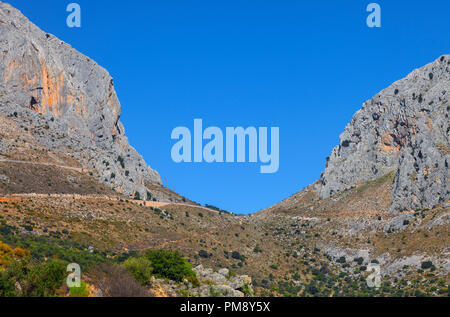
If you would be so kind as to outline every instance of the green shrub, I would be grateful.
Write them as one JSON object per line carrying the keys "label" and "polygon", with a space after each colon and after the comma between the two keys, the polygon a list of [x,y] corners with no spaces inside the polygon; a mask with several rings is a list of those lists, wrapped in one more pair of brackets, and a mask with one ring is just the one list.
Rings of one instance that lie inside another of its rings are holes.
{"label": "green shrub", "polygon": [[202,258],[210,258],[211,256],[208,252],[204,250],[200,250],[198,253],[198,255]]}
{"label": "green shrub", "polygon": [[[0,274],[0,296],[35,297],[46,297],[55,296],[57,290],[62,286],[66,276],[67,263],[59,260],[53,260],[47,263],[36,264],[33,260],[29,259],[19,261],[14,261],[5,271]],[[20,284],[20,289],[15,286]]]}
{"label": "green shrub", "polygon": [[80,287],[76,287],[70,288],[70,292],[69,296],[72,297],[87,297],[89,296],[89,292],[87,288],[87,286],[85,282],[81,281]]}
{"label": "green shrub", "polygon": [[421,263],[421,268],[424,270],[429,269],[433,267],[433,263],[430,261],[426,261]]}
{"label": "green shrub", "polygon": [[117,160],[120,164],[123,169],[125,168],[125,164],[124,160],[120,155]]}
{"label": "green shrub", "polygon": [[210,296],[213,297],[221,297],[221,295],[222,295],[220,291],[215,289],[213,285],[210,285]]}
{"label": "green shrub", "polygon": [[271,267],[270,268],[274,270],[278,270],[278,266],[273,264],[269,266]]}
{"label": "green shrub", "polygon": [[137,258],[130,258],[126,260],[123,264],[123,266],[135,279],[137,281],[143,286],[147,284],[150,280],[153,269],[152,264],[148,259],[143,257]]}
{"label": "green shrub", "polygon": [[185,277],[187,281],[191,283],[193,287],[198,287],[200,286],[200,282],[197,277],[196,275],[193,275]]}
{"label": "green shrub", "polygon": [[262,253],[262,251],[260,247],[258,246],[260,245],[256,245],[253,251],[255,253]]}
{"label": "green shrub", "polygon": [[359,265],[362,265],[364,261],[364,258],[360,257],[359,258],[355,258],[354,261],[355,262]]}
{"label": "green shrub", "polygon": [[254,292],[252,288],[249,284],[244,284],[241,289],[244,294],[248,297],[252,297],[254,294]]}
{"label": "green shrub", "polygon": [[0,226],[0,240],[3,242],[20,248],[29,250],[32,256],[36,261],[43,262],[47,258],[57,258],[70,263],[77,263],[86,270],[95,266],[101,263],[108,262],[107,252],[94,251],[93,253],[85,252],[89,245],[86,245],[65,239],[63,239],[61,235],[56,233],[50,233],[50,236],[21,236],[17,234],[14,234],[14,228],[9,226]]}
{"label": "green shrub", "polygon": [[244,255],[242,255],[237,251],[233,251],[232,254],[232,258],[238,260],[245,261],[245,259],[246,259]]}
{"label": "green shrub", "polygon": [[58,260],[54,260],[47,263],[40,264],[32,267],[29,271],[28,275],[26,279],[25,287],[23,287],[27,297],[46,297],[55,295],[57,289],[62,286],[67,274],[67,263]]}
{"label": "green shrub", "polygon": [[162,278],[166,278],[178,282],[182,282],[184,278],[189,278],[193,279],[196,277],[196,273],[192,270],[192,266],[187,261],[180,252],[176,251],[160,250],[149,250],[145,252],[145,257],[152,263],[153,269],[153,274],[157,277]]}
{"label": "green shrub", "polygon": [[13,279],[11,279],[7,271],[0,271],[0,297],[13,297],[16,295],[15,292],[15,283]]}

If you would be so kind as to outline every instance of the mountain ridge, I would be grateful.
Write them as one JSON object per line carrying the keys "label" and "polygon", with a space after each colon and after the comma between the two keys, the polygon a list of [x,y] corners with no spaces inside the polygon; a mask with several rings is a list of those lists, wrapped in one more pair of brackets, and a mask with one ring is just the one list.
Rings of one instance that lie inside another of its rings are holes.
{"label": "mountain ridge", "polygon": [[363,103],[363,108],[356,112],[340,137],[340,144],[334,148],[327,160],[326,168],[315,188],[322,199],[330,197],[339,192],[353,188],[368,181],[372,181],[392,171],[396,172],[392,193],[394,200],[390,209],[395,213],[413,209],[431,208],[450,199],[448,169],[450,158],[448,137],[449,133],[450,63],[450,55],[443,55],[434,61],[413,71],[404,78],[397,81],[377,94],[371,99]]}
{"label": "mountain ridge", "polygon": [[70,153],[87,169],[93,169],[98,172],[97,179],[117,191],[126,195],[147,199],[148,191],[146,183],[162,184],[159,174],[147,166],[142,157],[129,144],[123,125],[120,121],[121,107],[114,88],[113,80],[107,71],[91,59],[49,33],[45,33],[9,4],[0,3],[0,47],[1,57],[0,80],[0,99],[3,105],[0,110],[3,115],[22,121],[38,122],[47,129],[35,136],[39,143],[53,150]]}

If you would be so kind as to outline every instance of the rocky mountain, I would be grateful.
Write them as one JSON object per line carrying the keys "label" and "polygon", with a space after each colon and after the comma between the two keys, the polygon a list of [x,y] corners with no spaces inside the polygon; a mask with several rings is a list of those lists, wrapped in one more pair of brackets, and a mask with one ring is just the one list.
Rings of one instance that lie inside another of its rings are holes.
{"label": "rocky mountain", "polygon": [[[449,296],[450,262],[450,200],[448,187],[450,86],[450,56],[444,56],[396,83],[365,103],[342,134],[340,142],[327,161],[327,167],[319,181],[280,203],[254,215],[237,215],[209,206],[202,207],[162,186],[158,173],[147,166],[143,159],[129,144],[120,120],[121,109],[110,75],[93,61],[51,35],[42,32],[18,11],[7,4],[0,3],[0,296],[72,296],[72,291],[57,281],[42,293],[36,285],[47,284],[46,275],[30,278],[15,271],[23,258],[30,258],[23,270],[33,273],[35,268],[62,269],[62,277],[66,274],[66,264],[75,262],[81,265],[86,289],[83,296],[306,296]],[[379,268],[379,285],[368,285],[374,268]]]}
{"label": "rocky mountain", "polygon": [[[52,35],[42,31],[13,7],[5,3],[0,3],[0,115],[11,118],[20,125],[25,125],[36,142],[51,151],[68,154],[79,162],[84,169],[95,171],[95,177],[102,183],[123,194],[144,199],[148,198],[148,185],[162,183],[159,174],[147,166],[142,157],[130,146],[120,119],[121,107],[114,88],[113,80],[107,71],[92,60]],[[14,141],[8,142],[3,139],[0,143],[0,152],[10,152],[15,146]]]}
{"label": "rocky mountain", "polygon": [[450,131],[450,54],[440,57],[434,62],[414,71],[405,78],[393,84],[363,104],[363,108],[356,113],[340,138],[340,143],[332,152],[331,156],[327,158],[327,167],[315,189],[323,200],[335,194],[358,186],[394,171],[395,177],[392,189],[393,202],[390,209],[394,212],[400,212],[425,208],[431,208],[450,199],[449,177],[450,149],[449,137]]}

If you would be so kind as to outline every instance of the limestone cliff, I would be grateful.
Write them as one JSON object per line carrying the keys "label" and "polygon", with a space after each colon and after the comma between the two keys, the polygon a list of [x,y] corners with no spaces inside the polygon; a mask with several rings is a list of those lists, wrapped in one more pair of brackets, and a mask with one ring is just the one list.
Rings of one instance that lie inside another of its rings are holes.
{"label": "limestone cliff", "polygon": [[17,10],[8,4],[0,3],[0,113],[28,124],[41,124],[47,127],[35,135],[39,142],[53,150],[67,152],[79,161],[85,168],[97,171],[98,179],[119,192],[132,196],[138,193],[141,198],[145,198],[147,194],[146,183],[161,183],[158,173],[147,166],[142,157],[129,145],[123,125],[120,121],[121,107],[114,88],[113,80],[107,71],[91,60],[54,36],[41,31]]}
{"label": "limestone cliff", "polygon": [[340,145],[333,149],[331,156],[327,160],[327,167],[315,189],[322,198],[327,198],[337,193],[382,176],[391,171],[396,172],[392,193],[393,199],[392,211],[400,211],[432,207],[450,199],[449,177],[450,149],[449,139],[450,89],[450,55],[442,56],[432,63],[414,71],[405,78],[395,83],[363,104],[363,108],[357,112],[340,138]]}

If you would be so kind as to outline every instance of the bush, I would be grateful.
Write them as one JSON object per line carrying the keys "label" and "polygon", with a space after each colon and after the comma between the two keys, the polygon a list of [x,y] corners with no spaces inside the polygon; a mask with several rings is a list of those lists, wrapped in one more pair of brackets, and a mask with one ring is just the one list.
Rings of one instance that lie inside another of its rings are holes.
{"label": "bush", "polygon": [[117,160],[120,164],[123,169],[125,168],[125,164],[124,160],[120,155]]}
{"label": "bush", "polygon": [[351,142],[352,141],[346,140],[345,139],[342,143],[342,147],[349,147]]}
{"label": "bush", "polygon": [[254,295],[254,292],[251,286],[247,284],[244,284],[241,289],[242,291],[245,295],[245,296],[250,297]]}
{"label": "bush", "polygon": [[134,279],[123,267],[117,265],[103,264],[95,269],[91,274],[102,292],[104,297],[148,297],[149,295],[147,291],[137,282]]}
{"label": "bush", "polygon": [[314,295],[318,293],[319,292],[318,288],[314,285],[312,284],[310,284],[306,286],[306,292],[312,295]]}
{"label": "bush", "polygon": [[259,246],[258,244],[257,247],[256,245],[253,251],[255,253],[262,253],[262,251],[260,247]]}
{"label": "bush", "polygon": [[147,250],[144,256],[152,263],[153,269],[153,274],[157,277],[162,278],[166,278],[178,282],[182,282],[184,278],[190,278],[195,281],[196,273],[192,270],[192,266],[187,261],[180,252],[176,251],[160,250]]}
{"label": "bush", "polygon": [[16,296],[15,291],[15,283],[13,279],[11,279],[7,271],[0,271],[0,297],[12,297]]}
{"label": "bush", "polygon": [[76,287],[70,288],[70,291],[69,296],[72,297],[88,297],[89,295],[89,291],[85,282],[81,281],[81,283],[80,287]]}
{"label": "bush", "polygon": [[233,251],[232,254],[232,258],[238,260],[245,261],[246,258],[237,251]]}
{"label": "bush", "polygon": [[86,270],[100,263],[108,261],[107,254],[106,252],[97,252],[91,253],[85,251],[88,246],[61,238],[56,234],[50,237],[42,236],[21,236],[12,234],[10,235],[3,235],[2,238],[3,242],[16,246],[22,249],[26,249],[26,253],[31,255],[36,261],[44,262],[45,258],[57,258],[70,263],[77,263]]}
{"label": "bush", "polygon": [[421,263],[421,268],[424,270],[429,269],[433,267],[433,263],[430,261],[426,261]]}
{"label": "bush", "polygon": [[359,258],[355,258],[354,261],[355,262],[359,265],[362,265],[364,261],[364,258],[360,257]]}
{"label": "bush", "polygon": [[215,289],[213,285],[210,285],[210,290],[209,288],[210,296],[211,297],[221,297],[222,293],[218,290]]}
{"label": "bush", "polygon": [[210,258],[211,256],[208,252],[204,250],[200,250],[198,253],[201,258]]}
{"label": "bush", "polygon": [[67,275],[67,263],[59,260],[54,260],[50,262],[37,265],[31,268],[26,279],[25,286],[22,287],[27,297],[46,297],[55,295],[57,289],[61,287]]}
{"label": "bush", "polygon": [[[47,263],[35,264],[35,262],[30,259],[12,262],[5,271],[0,274],[0,296],[46,297],[55,296],[58,289],[62,286],[66,276],[66,263],[59,260],[54,260]],[[17,285],[21,287],[16,287]]]}
{"label": "bush", "polygon": [[143,286],[147,284],[150,280],[153,269],[149,260],[143,257],[137,258],[130,258],[126,260],[123,264],[123,266],[134,278],[137,281]]}

